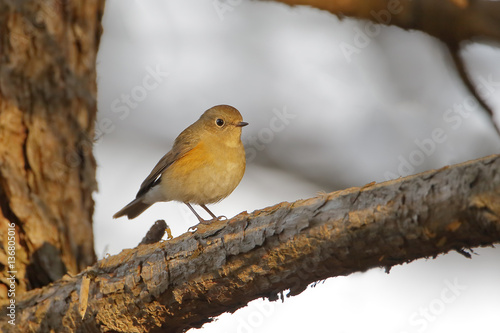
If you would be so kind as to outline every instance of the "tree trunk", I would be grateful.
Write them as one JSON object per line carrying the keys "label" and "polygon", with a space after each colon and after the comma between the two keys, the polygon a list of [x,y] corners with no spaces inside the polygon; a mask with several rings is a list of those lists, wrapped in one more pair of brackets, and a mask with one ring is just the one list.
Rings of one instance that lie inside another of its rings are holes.
{"label": "tree trunk", "polygon": [[76,273],[95,262],[92,226],[93,205],[92,192],[96,189],[95,174],[95,162],[92,152],[92,140],[96,115],[96,78],[95,63],[101,28],[100,22],[104,4],[103,0],[69,1],[51,0],[29,1],[0,0],[0,215],[0,233],[2,245],[0,249],[0,299],[6,299],[8,293],[14,292],[16,296],[28,290],[46,285],[61,278],[67,272]]}
{"label": "tree trunk", "polygon": [[[361,188],[353,188],[291,203],[283,203],[249,214],[244,212],[230,220],[200,226],[197,232],[184,234],[169,241],[139,246],[103,260],[75,277],[68,277],[49,286],[29,292],[19,298],[16,309],[18,317],[14,332],[181,332],[192,327],[199,327],[221,313],[235,310],[260,297],[276,300],[283,290],[290,289],[289,295],[296,295],[315,281],[377,267],[389,268],[394,265],[455,250],[468,255],[463,249],[491,245],[500,241],[500,154],[442,169],[379,184],[370,184]],[[0,329],[13,328],[7,323],[6,306],[0,310]]]}

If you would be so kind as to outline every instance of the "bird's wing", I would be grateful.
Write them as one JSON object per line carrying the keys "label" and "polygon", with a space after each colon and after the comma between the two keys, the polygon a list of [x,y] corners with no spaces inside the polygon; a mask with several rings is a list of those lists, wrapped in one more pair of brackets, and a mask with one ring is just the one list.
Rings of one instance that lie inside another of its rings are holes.
{"label": "bird's wing", "polygon": [[166,169],[176,161],[182,157],[197,145],[199,138],[189,135],[192,133],[187,133],[183,136],[182,136],[183,132],[178,136],[183,138],[183,140],[176,139],[172,148],[169,152],[162,157],[141,185],[136,197],[137,198],[143,195],[160,182],[162,173]]}

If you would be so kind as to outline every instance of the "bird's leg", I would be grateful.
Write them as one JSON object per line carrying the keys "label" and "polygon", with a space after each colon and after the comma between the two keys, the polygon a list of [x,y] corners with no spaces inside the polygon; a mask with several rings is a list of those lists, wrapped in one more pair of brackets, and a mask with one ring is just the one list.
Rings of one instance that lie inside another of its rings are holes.
{"label": "bird's leg", "polygon": [[[205,220],[202,218],[201,217],[194,209],[190,204],[186,202],[185,204],[189,207],[189,208],[196,216],[201,224],[210,224],[210,221]],[[213,215],[212,213],[211,215]]]}
{"label": "bird's leg", "polygon": [[222,215],[222,216],[217,217],[206,207],[207,206],[203,204],[199,205],[208,212],[213,218],[213,219],[218,220],[220,220],[218,221],[225,219],[223,220],[227,220],[227,217]]}
{"label": "bird's leg", "polygon": [[211,220],[204,220],[194,209],[189,203],[185,202],[185,203],[189,208],[195,215],[198,219],[200,224],[209,224],[213,221],[216,220],[220,221],[219,220],[227,219],[227,217],[223,216],[218,216],[220,217],[215,216],[204,204],[199,205],[204,209],[210,214],[213,219]]}
{"label": "bird's leg", "polygon": [[212,217],[214,219],[218,218],[207,208],[209,207],[207,207],[203,204],[201,204],[200,207],[201,207],[207,211]]}

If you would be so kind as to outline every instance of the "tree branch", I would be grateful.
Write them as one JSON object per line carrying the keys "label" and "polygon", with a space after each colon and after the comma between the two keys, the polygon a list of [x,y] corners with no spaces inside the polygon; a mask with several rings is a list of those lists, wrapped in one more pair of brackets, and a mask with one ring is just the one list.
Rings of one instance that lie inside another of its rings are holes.
{"label": "tree branch", "polygon": [[496,123],[494,119],[494,113],[492,109],[480,95],[476,89],[472,81],[467,72],[466,67],[462,58],[459,52],[459,46],[448,45],[448,49],[450,53],[451,58],[459,76],[466,88],[473,97],[477,100],[479,104],[486,112],[498,135],[500,136],[500,128]]}
{"label": "tree branch", "polygon": [[[305,5],[328,11],[341,18],[346,16],[361,19],[369,20],[377,23],[396,26],[408,30],[419,30],[437,38],[450,45],[457,45],[465,41],[478,40],[500,42],[500,3],[484,0],[363,0],[343,1],[321,0],[272,0],[290,5]],[[452,23],[453,28],[449,29]]]}
{"label": "tree branch", "polygon": [[[75,277],[67,277],[41,289],[33,290],[19,297],[16,303],[16,327],[8,325],[7,308],[2,304],[0,315],[1,331],[34,332],[46,331],[69,332],[181,332],[192,327],[199,327],[221,313],[236,310],[252,300],[263,296],[275,301],[282,290],[290,289],[288,296],[298,294],[315,281],[377,267],[389,267],[419,258],[434,257],[441,253],[490,245],[500,241],[500,155],[496,155],[379,184],[370,184],[291,203],[284,202],[249,214],[244,212],[227,221],[220,221],[207,226],[199,224],[197,232],[184,234],[170,241],[140,246],[102,260]],[[79,292],[83,282],[84,292]]]}
{"label": "tree branch", "polygon": [[[488,115],[496,131],[500,136],[500,127],[495,123],[493,111],[479,94],[471,81],[458,51],[463,42],[478,41],[500,43],[500,2],[481,0],[375,0],[342,1],[322,0],[273,0],[293,6],[298,5],[305,5],[328,11],[340,18],[347,16],[370,21],[381,24],[397,26],[406,30],[419,30],[439,39],[447,46],[458,74],[467,89],[471,93]],[[451,23],[454,28],[449,28]]]}

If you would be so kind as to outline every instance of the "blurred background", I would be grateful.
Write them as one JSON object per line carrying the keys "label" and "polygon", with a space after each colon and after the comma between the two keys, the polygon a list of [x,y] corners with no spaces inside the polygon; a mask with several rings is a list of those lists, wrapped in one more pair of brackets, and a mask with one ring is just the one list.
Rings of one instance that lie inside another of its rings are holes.
{"label": "blurred background", "polygon": [[[171,202],[157,204],[132,221],[111,219],[113,214],[134,198],[141,183],[157,162],[170,148],[176,136],[209,108],[218,104],[228,104],[238,108],[249,125],[243,129],[242,137],[247,153],[247,171],[241,183],[231,196],[210,208],[217,215],[233,216],[243,211],[249,212],[283,201],[293,201],[314,196],[321,191],[332,191],[375,181],[379,182],[500,152],[500,140],[486,114],[467,92],[450,62],[447,52],[440,42],[422,33],[381,26],[377,29],[363,21],[337,18],[329,13],[306,7],[290,7],[273,2],[202,0],[107,0],[103,23],[103,32],[98,59],[98,114],[96,149],[99,190],[95,195],[95,247],[99,258],[135,247],[156,219],[165,219],[176,237],[198,222],[185,205]],[[233,314],[224,314],[202,328],[200,332],[368,332],[463,332],[500,330],[500,251],[491,247],[477,250],[471,261],[455,253],[392,268],[389,275],[380,269],[329,279],[283,302],[255,301]],[[500,48],[481,44],[470,44],[462,51],[467,66],[480,93],[497,114],[496,121],[500,123]]]}

